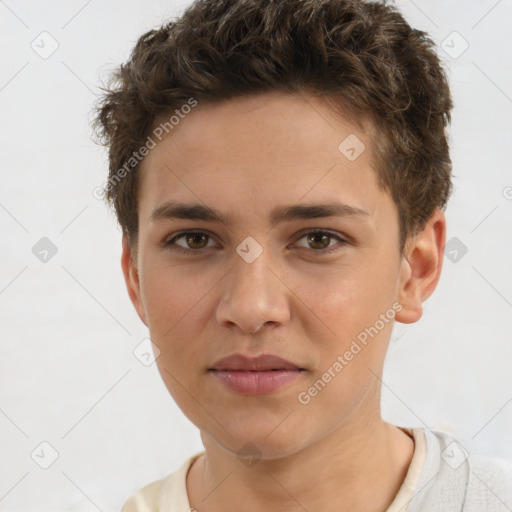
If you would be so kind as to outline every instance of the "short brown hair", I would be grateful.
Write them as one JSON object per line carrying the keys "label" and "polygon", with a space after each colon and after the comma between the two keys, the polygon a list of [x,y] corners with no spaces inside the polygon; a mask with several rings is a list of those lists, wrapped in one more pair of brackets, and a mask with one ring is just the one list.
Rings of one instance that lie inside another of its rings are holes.
{"label": "short brown hair", "polygon": [[431,40],[425,32],[413,29],[393,6],[356,0],[195,0],[180,17],[142,35],[134,48],[128,61],[113,72],[109,85],[96,106],[95,126],[101,142],[109,148],[109,185],[105,191],[108,202],[113,206],[122,229],[133,247],[138,231],[137,195],[138,165],[119,176],[119,172],[147,140],[157,118],[174,111],[193,99],[203,105],[237,97],[274,91],[289,93],[308,92],[335,101],[345,113],[370,119],[379,134],[373,142],[373,156],[380,186],[390,193],[397,206],[400,230],[400,252],[408,238],[422,229],[437,207],[444,209],[451,192],[451,165],[446,130],[450,117],[452,102],[446,76]]}

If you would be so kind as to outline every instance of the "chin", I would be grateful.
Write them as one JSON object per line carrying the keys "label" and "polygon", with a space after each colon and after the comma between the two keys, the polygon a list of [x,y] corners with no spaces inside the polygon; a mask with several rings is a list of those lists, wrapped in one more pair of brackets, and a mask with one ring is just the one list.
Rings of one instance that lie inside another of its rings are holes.
{"label": "chin", "polygon": [[244,421],[237,420],[224,423],[226,430],[215,425],[211,428],[199,429],[208,433],[208,436],[224,449],[241,458],[242,462],[245,457],[256,459],[271,460],[284,458],[292,455],[303,449],[308,438],[307,425],[295,424],[283,420],[288,415],[284,414],[278,420],[273,416],[267,420],[261,418]]}
{"label": "chin", "polygon": [[244,463],[248,466],[259,460],[274,460],[283,459],[297,453],[302,447],[302,443],[296,442],[290,439],[287,440],[278,438],[272,440],[264,436],[258,437],[256,436],[252,438],[246,438],[242,440],[230,439],[228,444],[221,444],[222,447],[236,456]]}

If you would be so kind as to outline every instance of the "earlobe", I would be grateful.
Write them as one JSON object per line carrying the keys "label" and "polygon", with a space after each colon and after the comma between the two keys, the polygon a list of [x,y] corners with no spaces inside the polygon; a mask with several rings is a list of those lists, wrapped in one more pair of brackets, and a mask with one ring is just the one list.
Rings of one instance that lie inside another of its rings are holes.
{"label": "earlobe", "polygon": [[144,305],[141,298],[139,276],[138,269],[132,255],[129,242],[127,236],[123,234],[122,243],[122,249],[121,264],[126,285],[129,296],[139,316],[144,324],[148,326]]}
{"label": "earlobe", "polygon": [[399,300],[403,309],[396,314],[396,320],[402,323],[414,323],[421,318],[423,310],[423,302],[430,297],[436,287],[440,277],[443,263],[443,253],[446,236],[446,220],[442,210],[437,209],[421,231],[411,239],[407,245],[401,264],[401,273],[399,287]]}

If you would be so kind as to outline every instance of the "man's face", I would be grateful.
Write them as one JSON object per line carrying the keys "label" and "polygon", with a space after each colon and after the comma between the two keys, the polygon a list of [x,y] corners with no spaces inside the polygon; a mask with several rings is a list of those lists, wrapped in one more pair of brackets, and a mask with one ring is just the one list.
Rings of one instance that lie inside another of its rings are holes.
{"label": "man's face", "polygon": [[[286,456],[316,442],[340,427],[356,428],[379,415],[379,379],[390,335],[404,268],[399,252],[399,231],[397,209],[389,194],[379,188],[372,164],[369,133],[340,118],[320,98],[267,94],[204,107],[199,104],[144,160],[139,191],[139,232],[134,303],[160,353],[156,363],[168,390],[188,418],[206,435],[234,453],[250,441],[268,458]],[[217,360],[235,354],[255,357],[264,354],[278,355],[302,370],[282,375],[284,384],[269,392],[267,376],[239,383],[248,392],[225,385],[234,375],[212,372]],[[335,204],[350,206],[340,215],[305,218],[294,216],[273,221],[271,214],[286,207]],[[207,206],[229,220],[229,225],[214,221],[171,217],[169,202]]]}

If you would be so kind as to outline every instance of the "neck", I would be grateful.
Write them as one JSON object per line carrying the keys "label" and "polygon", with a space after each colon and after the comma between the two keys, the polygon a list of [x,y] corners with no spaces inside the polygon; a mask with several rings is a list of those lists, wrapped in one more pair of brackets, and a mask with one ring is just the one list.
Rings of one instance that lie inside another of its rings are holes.
{"label": "neck", "polygon": [[301,510],[322,510],[326,512],[385,512],[395,497],[406,475],[415,448],[411,438],[401,430],[378,417],[362,426],[346,424],[334,431],[329,435],[301,450],[286,457],[277,459],[261,459],[249,468],[243,465],[236,454],[226,450],[206,435],[202,435],[205,452],[191,468],[187,477],[187,489],[191,506],[199,512],[228,512],[242,510],[249,512],[259,512],[275,509],[285,512]]}

